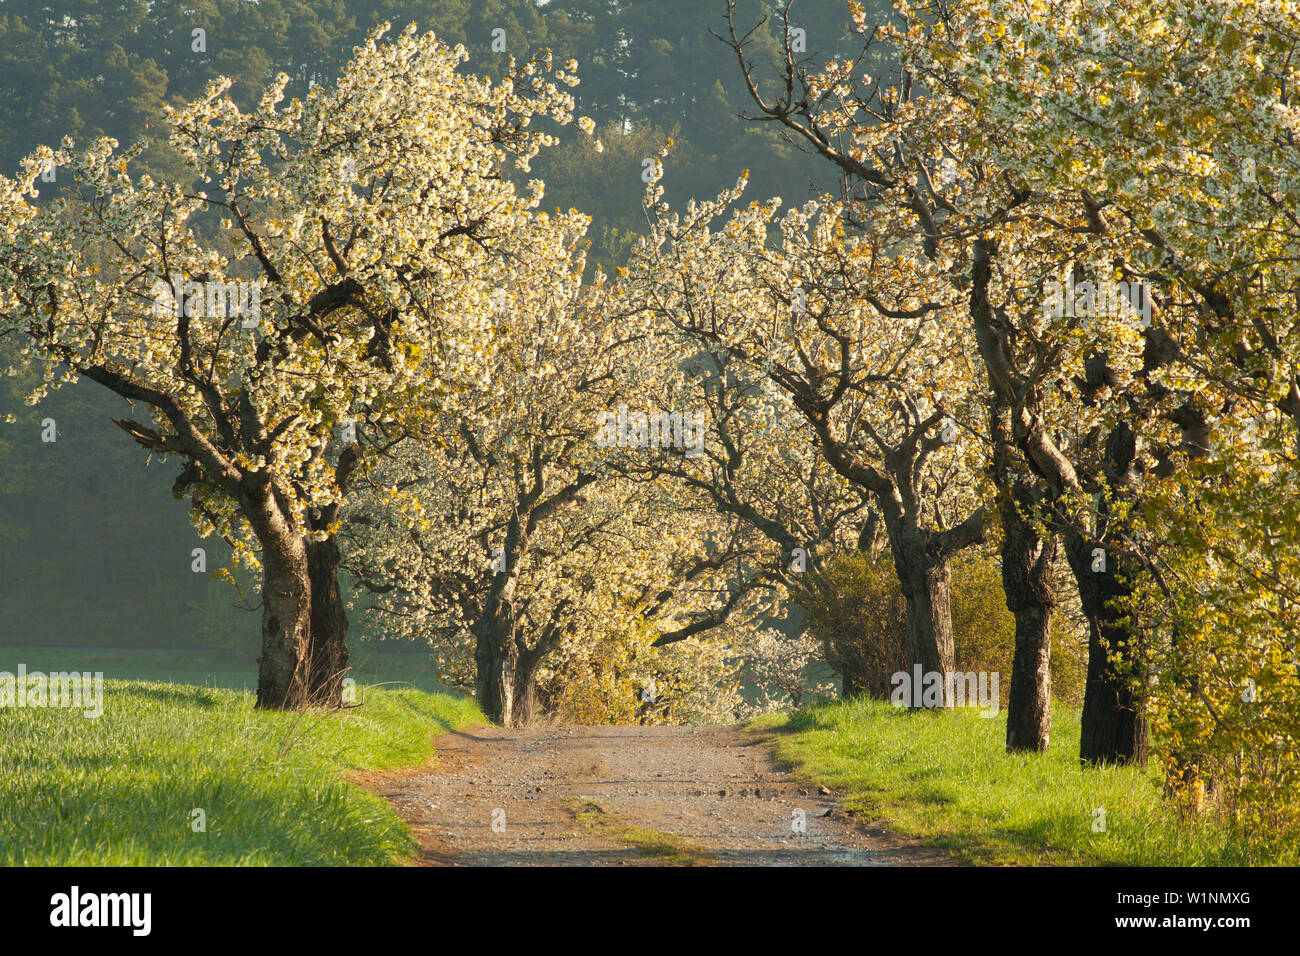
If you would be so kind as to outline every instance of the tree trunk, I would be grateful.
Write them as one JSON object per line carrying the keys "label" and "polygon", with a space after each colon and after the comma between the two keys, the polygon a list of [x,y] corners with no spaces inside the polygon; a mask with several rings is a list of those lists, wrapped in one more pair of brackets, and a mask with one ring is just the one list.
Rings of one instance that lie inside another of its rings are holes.
{"label": "tree trunk", "polygon": [[[938,674],[943,690],[943,707],[948,708],[954,705],[947,676],[956,666],[951,620],[949,563],[946,557],[927,547],[924,535],[900,535],[894,550],[895,565],[906,602],[907,620],[907,646],[909,673],[920,663],[925,680],[932,674]],[[918,709],[924,706],[920,687],[913,687],[911,706]]]}
{"label": "tree trunk", "polygon": [[528,724],[536,715],[536,662],[531,654],[521,652],[517,641],[510,636],[508,625],[502,624],[487,630],[478,637],[476,651],[477,701],[487,717],[505,727],[518,727]]}
{"label": "tree trunk", "polygon": [[841,691],[841,699],[850,700],[868,694],[867,682],[855,667],[841,663],[840,672],[842,684]]}
{"label": "tree trunk", "polygon": [[1057,545],[1054,533],[1044,540],[1021,511],[1034,506],[1030,489],[1019,481],[1003,499],[1001,510],[1004,533],[1001,550],[1002,578],[1006,604],[1015,619],[1015,644],[1008,704],[1006,748],[1008,752],[1023,751],[1047,752],[1049,746],[1051,723],[1050,628],[1056,600],[1053,584],[1053,566]]}
{"label": "tree trunk", "polygon": [[347,673],[349,656],[346,643],[346,637],[349,624],[340,590],[338,577],[340,553],[334,536],[322,542],[307,540],[306,545],[308,570],[311,592],[311,622],[308,670],[309,694],[312,704],[337,708],[342,702],[342,682]]}
{"label": "tree trunk", "polygon": [[[1083,495],[1085,485],[1096,479],[1103,481],[1111,501],[1132,500],[1130,484],[1136,455],[1136,433],[1122,420],[1106,437],[1101,473],[1082,477],[1072,462],[1049,437],[1039,402],[1015,364],[1016,346],[1009,326],[997,318],[989,294],[996,245],[988,239],[976,239],[972,245],[970,313],[980,351],[996,401],[993,412],[995,446],[1002,441],[997,423],[1005,413],[1017,446],[1027,462],[1050,485],[1054,495],[1069,499]],[[1081,759],[1086,763],[1145,761],[1147,728],[1137,711],[1132,690],[1107,660],[1106,648],[1130,657],[1136,636],[1120,620],[1121,612],[1107,604],[1112,598],[1127,593],[1114,566],[1103,572],[1092,572],[1093,538],[1118,537],[1116,529],[1107,530],[1106,515],[1099,517],[1095,535],[1088,535],[1057,497],[1058,520],[1083,607],[1090,624],[1089,669],[1082,720]],[[1090,358],[1102,364],[1093,370],[1106,373],[1104,353]]]}
{"label": "tree trunk", "polygon": [[306,539],[294,525],[288,503],[268,481],[252,484],[241,491],[240,509],[250,524],[261,546],[262,580],[262,651],[259,660],[257,707],[267,709],[301,710],[310,704],[308,659],[310,650],[312,603]]}
{"label": "tree trunk", "polygon": [[263,539],[262,618],[262,651],[259,663],[257,706],[264,709],[301,709],[310,702],[307,659],[309,649],[312,606],[305,543],[299,538],[269,543]]}
{"label": "tree trunk", "polygon": [[[1148,729],[1135,688],[1143,676],[1133,670],[1141,637],[1127,617],[1126,605],[1133,594],[1132,580],[1136,569],[1115,550],[1107,554],[1104,542],[1122,540],[1124,529],[1108,502],[1124,503],[1132,500],[1131,477],[1136,454],[1136,432],[1123,420],[1107,435],[1104,450],[1104,492],[1100,498],[1094,536],[1088,537],[1076,530],[1067,536],[1067,552],[1078,587],[1083,611],[1089,622],[1089,662],[1081,724],[1081,761],[1086,764],[1127,763],[1146,764]],[[1105,562],[1104,570],[1094,568],[1098,553]]]}
{"label": "tree trunk", "polygon": [[505,727],[523,726],[533,718],[536,701],[536,669],[540,657],[529,653],[517,636],[517,618],[514,602],[520,565],[529,547],[525,515],[535,500],[528,499],[508,523],[503,547],[504,567],[495,571],[477,622],[476,665],[476,687],[478,703],[486,716]]}
{"label": "tree trunk", "polygon": [[[1148,729],[1132,684],[1134,675],[1124,668],[1134,663],[1137,637],[1125,619],[1124,611],[1113,603],[1124,599],[1132,593],[1113,554],[1104,572],[1092,570],[1095,542],[1073,535],[1067,546],[1067,552],[1078,587],[1083,611],[1089,622],[1089,657],[1082,719],[1080,757],[1084,764],[1130,763],[1145,764],[1147,757]],[[1111,661],[1111,655],[1119,656],[1119,664]]]}

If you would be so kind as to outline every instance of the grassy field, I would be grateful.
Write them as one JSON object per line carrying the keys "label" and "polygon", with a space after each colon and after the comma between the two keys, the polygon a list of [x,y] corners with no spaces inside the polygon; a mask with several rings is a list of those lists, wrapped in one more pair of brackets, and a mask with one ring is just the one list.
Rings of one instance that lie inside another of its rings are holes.
{"label": "grassy field", "polygon": [[[219,650],[189,649],[149,649],[76,647],[0,646],[0,671],[15,672],[18,662],[24,663],[29,671],[78,671],[103,672],[105,679],[155,681],[240,690],[256,690],[257,666],[255,657]],[[428,653],[419,650],[377,653],[362,645],[350,648],[350,675],[360,684],[413,687],[431,693],[448,692],[438,681]]]}
{"label": "grassy field", "polygon": [[[778,757],[813,782],[836,788],[847,808],[869,819],[887,817],[896,831],[923,838],[929,844],[949,849],[970,862],[989,864],[1122,865],[1295,865],[1300,862],[1300,848],[1266,851],[1235,843],[1222,829],[1203,824],[1185,825],[1172,818],[1159,795],[1159,781],[1152,769],[1116,767],[1084,770],[1078,763],[1079,711],[1058,707],[1053,716],[1053,746],[1048,756],[1005,754],[1005,712],[986,720],[973,711],[915,714],[881,701],[856,700],[823,705],[790,715],[771,715],[750,725],[773,742]],[[1105,830],[1093,829],[1103,819]]]}
{"label": "grassy field", "polygon": [[[431,736],[484,718],[467,698],[408,689],[360,688],[360,706],[337,712],[305,715],[256,711],[249,692],[159,682],[105,680],[103,717],[87,720],[79,710],[0,708],[0,865],[379,865],[406,862],[414,852],[414,841],[387,802],[343,780],[345,772],[419,765],[431,755]],[[56,664],[48,657],[22,658],[31,670]],[[198,809],[204,812],[206,831],[197,833]],[[76,667],[95,669],[78,657]]]}

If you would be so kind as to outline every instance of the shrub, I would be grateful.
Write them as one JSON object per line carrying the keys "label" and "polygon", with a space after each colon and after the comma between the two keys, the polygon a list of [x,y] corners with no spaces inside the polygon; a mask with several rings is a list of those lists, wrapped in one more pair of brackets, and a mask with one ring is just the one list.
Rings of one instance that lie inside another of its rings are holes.
{"label": "shrub", "polygon": [[905,603],[889,553],[880,551],[874,556],[859,553],[847,554],[831,560],[819,571],[808,573],[792,590],[791,597],[805,612],[809,632],[824,644],[826,661],[841,675],[843,698],[865,696],[888,698],[891,674],[907,668]]}
{"label": "shrub", "polygon": [[[844,698],[862,695],[887,699],[891,675],[908,668],[906,645],[906,605],[890,554],[881,550],[875,554],[853,553],[838,556],[817,572],[809,573],[791,594],[806,614],[809,632],[824,644],[827,661],[841,674]],[[1015,635],[1014,618],[1006,608],[997,559],[979,552],[960,555],[951,562],[951,605],[956,670],[998,672],[1003,705],[1009,690]],[[1059,614],[1053,624],[1051,669],[1054,697],[1068,703],[1080,703],[1086,674],[1086,647]]]}
{"label": "shrub", "polygon": [[641,724],[676,724],[729,721],[741,702],[735,655],[722,635],[696,637],[660,648],[652,646],[661,633],[651,624],[631,616],[616,627],[612,618],[601,632],[578,636],[562,646],[553,663],[540,669],[538,683],[538,701],[544,714],[559,721],[590,725]]}

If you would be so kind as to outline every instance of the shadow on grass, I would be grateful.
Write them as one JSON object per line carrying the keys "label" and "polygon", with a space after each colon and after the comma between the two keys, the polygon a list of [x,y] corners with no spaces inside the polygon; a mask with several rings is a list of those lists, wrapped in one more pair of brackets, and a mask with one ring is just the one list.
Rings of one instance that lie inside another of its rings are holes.
{"label": "shadow on grass", "polygon": [[923,804],[940,806],[955,804],[957,799],[944,789],[933,787],[924,787],[914,792],[913,798]]}
{"label": "shadow on grass", "polygon": [[146,684],[132,681],[128,691],[132,696],[153,699],[168,705],[193,705],[206,708],[216,707],[221,703],[212,689],[183,684],[169,684],[165,682],[151,681]]}
{"label": "shadow on grass", "polygon": [[[358,798],[343,794],[342,785],[313,774],[311,783],[288,773],[277,779],[224,767],[221,774],[181,783],[163,778],[149,783],[124,781],[95,793],[95,809],[88,808],[92,828],[102,812],[102,826],[119,830],[126,819],[129,832],[113,839],[149,861],[194,854],[206,864],[229,865],[254,862],[275,865],[322,865],[332,863],[372,865],[390,863],[389,846],[401,840],[399,831],[379,826],[357,804]],[[196,809],[203,809],[204,829],[195,833]]]}

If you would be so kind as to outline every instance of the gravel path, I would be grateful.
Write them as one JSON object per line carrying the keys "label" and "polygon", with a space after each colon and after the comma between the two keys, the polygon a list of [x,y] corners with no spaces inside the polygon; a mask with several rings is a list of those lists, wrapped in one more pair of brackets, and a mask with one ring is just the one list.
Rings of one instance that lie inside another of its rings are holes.
{"label": "gravel path", "polygon": [[540,726],[519,730],[475,726],[436,739],[436,762],[425,770],[363,775],[359,781],[391,802],[420,842],[423,862],[429,865],[945,865],[951,858],[849,818],[826,789],[797,780],[775,767],[765,747],[732,727],[619,726],[613,727]]}

